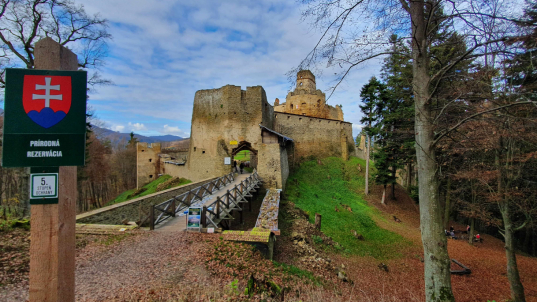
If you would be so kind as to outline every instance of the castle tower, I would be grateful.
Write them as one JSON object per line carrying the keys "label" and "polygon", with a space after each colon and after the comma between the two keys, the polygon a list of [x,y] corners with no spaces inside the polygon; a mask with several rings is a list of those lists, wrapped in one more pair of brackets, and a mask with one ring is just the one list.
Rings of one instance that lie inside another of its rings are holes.
{"label": "castle tower", "polygon": [[316,86],[315,77],[310,70],[302,70],[297,73],[296,87],[295,91],[304,90],[308,93],[315,93],[316,89]]}

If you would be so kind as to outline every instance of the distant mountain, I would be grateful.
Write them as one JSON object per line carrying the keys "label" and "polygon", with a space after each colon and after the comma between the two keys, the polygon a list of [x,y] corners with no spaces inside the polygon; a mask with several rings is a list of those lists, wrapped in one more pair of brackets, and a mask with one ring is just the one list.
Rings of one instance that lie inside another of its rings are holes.
{"label": "distant mountain", "polygon": [[[130,138],[130,133],[122,133],[108,129],[99,127],[92,124],[92,129],[96,136],[100,139],[109,139],[114,145],[122,141],[127,142]],[[178,136],[172,135],[150,136],[146,136],[135,134],[134,137],[138,139],[139,142],[155,143],[158,142],[165,142],[180,141],[185,139]]]}

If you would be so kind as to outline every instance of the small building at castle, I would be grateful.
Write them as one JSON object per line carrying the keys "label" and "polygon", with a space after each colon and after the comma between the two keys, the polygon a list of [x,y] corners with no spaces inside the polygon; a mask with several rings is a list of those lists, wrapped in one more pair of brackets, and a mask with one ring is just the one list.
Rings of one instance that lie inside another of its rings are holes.
{"label": "small building at castle", "polygon": [[142,186],[161,174],[167,174],[196,181],[223,176],[232,171],[232,160],[236,154],[242,150],[250,150],[250,166],[256,168],[266,187],[284,189],[290,169],[295,165],[307,159],[335,156],[346,159],[356,151],[352,131],[352,124],[343,120],[343,113],[340,106],[333,107],[326,104],[325,94],[316,89],[315,77],[309,70],[298,71],[296,89],[288,94],[285,103],[272,105],[268,103],[265,91],[261,86],[248,87],[243,91],[240,86],[227,85],[217,89],[199,90],[195,94],[192,118],[190,144],[187,155],[177,158],[163,152],[157,144],[138,143],[137,171],[138,187]]}

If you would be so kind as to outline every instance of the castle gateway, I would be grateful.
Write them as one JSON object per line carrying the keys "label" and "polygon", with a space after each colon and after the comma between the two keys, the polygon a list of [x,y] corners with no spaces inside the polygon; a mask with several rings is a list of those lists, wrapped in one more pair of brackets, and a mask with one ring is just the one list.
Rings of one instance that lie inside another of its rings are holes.
{"label": "castle gateway", "polygon": [[326,104],[325,94],[316,89],[315,77],[308,69],[297,73],[296,88],[287,95],[286,102],[280,105],[277,98],[273,107],[268,103],[265,91],[261,86],[249,87],[242,91],[240,86],[227,85],[218,89],[198,90],[195,95],[192,119],[190,145],[187,149],[171,155],[158,144],[138,143],[137,150],[137,183],[139,188],[151,181],[161,173],[197,181],[221,176],[231,172],[233,165],[229,161],[241,150],[250,150],[250,166],[256,168],[266,187],[284,189],[289,172],[289,167],[309,158],[340,157],[346,159],[356,151],[352,133],[352,124],[343,120],[343,113],[340,106],[333,107]]}

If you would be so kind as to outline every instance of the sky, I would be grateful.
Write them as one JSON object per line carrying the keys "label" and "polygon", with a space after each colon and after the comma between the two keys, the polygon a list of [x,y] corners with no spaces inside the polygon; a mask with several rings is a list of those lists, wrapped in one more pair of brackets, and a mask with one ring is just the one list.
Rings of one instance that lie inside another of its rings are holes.
{"label": "sky", "polygon": [[[89,94],[89,104],[97,117],[107,128],[121,132],[133,132],[144,135],[161,135],[170,134],[189,138],[194,95],[197,90],[218,88],[229,84],[243,87],[261,85],[265,89],[270,105],[278,97],[282,103],[292,87],[286,76],[287,72],[298,65],[314,46],[320,36],[319,30],[312,29],[308,20],[301,20],[301,11],[305,7],[293,0],[276,0],[252,1],[246,0],[206,1],[202,0],[190,1],[162,0],[155,1],[139,0],[102,0],[80,1],[89,15],[97,13],[109,21],[108,31],[114,37],[109,43],[109,54],[104,65],[99,70],[103,78],[110,79],[115,85],[98,87]],[[345,120],[353,123],[353,136],[359,134],[361,113],[359,107],[361,87],[374,75],[378,76],[380,68],[378,62],[372,62],[359,69],[354,70],[327,102],[331,105],[342,104]],[[333,72],[327,70],[321,75],[316,74],[317,88],[325,92],[334,84]]]}

